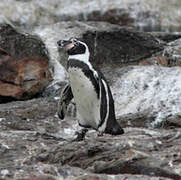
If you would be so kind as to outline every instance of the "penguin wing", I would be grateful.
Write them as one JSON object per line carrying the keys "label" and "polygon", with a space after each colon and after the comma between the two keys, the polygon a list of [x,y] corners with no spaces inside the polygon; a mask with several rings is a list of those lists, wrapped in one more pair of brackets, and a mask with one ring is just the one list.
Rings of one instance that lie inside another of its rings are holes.
{"label": "penguin wing", "polygon": [[98,74],[99,86],[99,90],[100,106],[100,122],[98,128],[105,122],[107,113],[107,104],[108,106],[107,102],[108,100],[106,94],[107,92],[106,91],[105,84],[107,87],[107,83],[102,73],[99,70]]}
{"label": "penguin wing", "polygon": [[73,95],[70,84],[66,84],[62,91],[60,95],[60,99],[58,103],[58,107],[57,112],[60,119],[64,119],[67,109],[67,107],[72,99],[73,99]]}
{"label": "penguin wing", "polygon": [[[100,122],[98,128],[102,127],[105,133],[111,134],[114,135],[119,135],[124,133],[124,131],[116,120],[115,114],[114,101],[111,90],[107,82],[102,73],[99,73],[99,77],[100,95],[100,118],[101,116]],[[104,126],[104,122],[106,121],[106,126]]]}

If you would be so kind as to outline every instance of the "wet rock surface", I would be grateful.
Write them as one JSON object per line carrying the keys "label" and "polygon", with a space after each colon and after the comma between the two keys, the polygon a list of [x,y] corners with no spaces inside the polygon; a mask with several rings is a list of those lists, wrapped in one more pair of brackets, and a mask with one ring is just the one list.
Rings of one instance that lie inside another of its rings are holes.
{"label": "wet rock surface", "polygon": [[125,134],[118,136],[105,135],[100,138],[95,131],[90,130],[87,135],[85,140],[81,142],[70,142],[74,137],[75,130],[78,130],[77,122],[74,118],[67,116],[65,120],[61,121],[57,118],[56,113],[57,100],[50,98],[39,98],[26,101],[20,101],[4,104],[0,104],[0,163],[0,175],[1,179],[55,179],[59,178],[70,179],[95,179],[118,179],[122,178],[135,179],[159,179],[159,177],[166,179],[180,179],[181,167],[181,139],[180,128],[157,129],[143,128],[133,126],[125,127]]}
{"label": "wet rock surface", "polygon": [[37,94],[42,92],[45,87],[49,84],[52,79],[49,69],[49,61],[48,54],[43,44],[40,39],[36,38],[31,35],[19,33],[14,28],[9,25],[5,24],[0,24],[0,40],[1,38],[0,45],[1,48],[0,53],[0,103],[13,100],[14,99],[26,99],[31,98]]}

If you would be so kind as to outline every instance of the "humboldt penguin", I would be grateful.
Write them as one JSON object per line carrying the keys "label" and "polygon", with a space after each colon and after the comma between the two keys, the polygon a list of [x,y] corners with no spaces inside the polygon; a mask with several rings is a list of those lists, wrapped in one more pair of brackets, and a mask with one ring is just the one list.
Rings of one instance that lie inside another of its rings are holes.
{"label": "humboldt penguin", "polygon": [[[106,80],[101,72],[95,70],[89,60],[90,54],[88,46],[83,42],[74,38],[67,40],[59,40],[57,43],[59,47],[65,49],[68,55],[67,69],[69,76],[69,80],[70,84],[66,85],[61,94],[61,97],[59,103],[58,110],[58,114],[61,119],[63,119],[68,105],[72,98],[74,99],[78,113],[78,121],[79,125],[85,128],[92,128],[96,130],[100,133],[106,133],[114,135],[120,135],[124,133],[124,131],[116,120],[115,113],[114,102],[111,90]],[[87,130],[83,129],[80,134],[79,132],[76,140],[82,140],[86,134]]]}

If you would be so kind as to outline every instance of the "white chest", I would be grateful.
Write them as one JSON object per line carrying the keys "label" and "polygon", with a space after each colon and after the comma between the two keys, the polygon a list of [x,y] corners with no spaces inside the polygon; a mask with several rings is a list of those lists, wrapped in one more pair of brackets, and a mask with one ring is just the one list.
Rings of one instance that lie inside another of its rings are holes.
{"label": "white chest", "polygon": [[83,125],[89,125],[95,128],[97,128],[98,122],[99,124],[100,114],[100,102],[98,98],[97,100],[97,94],[92,83],[88,77],[86,77],[82,70],[83,69],[71,67],[68,71],[69,73],[70,82],[72,90],[77,107],[78,112],[80,116],[79,118],[79,122]]}

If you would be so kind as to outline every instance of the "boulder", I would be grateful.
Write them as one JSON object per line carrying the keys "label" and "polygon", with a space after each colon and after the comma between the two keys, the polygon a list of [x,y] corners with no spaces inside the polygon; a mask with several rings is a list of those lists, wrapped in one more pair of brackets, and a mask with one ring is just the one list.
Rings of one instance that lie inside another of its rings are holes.
{"label": "boulder", "polygon": [[27,99],[32,97],[37,94],[42,92],[44,88],[48,85],[50,80],[51,80],[51,75],[48,69],[48,60],[44,58],[34,56],[28,56],[30,57],[25,57],[21,59],[16,59],[10,58],[5,61],[1,62],[0,63],[0,95],[9,98],[11,97],[15,99]]}
{"label": "boulder", "polygon": [[167,61],[166,57],[162,56],[157,56],[155,57],[151,57],[144,60],[140,61],[139,65],[145,66],[154,65],[167,66],[168,68],[168,59]]}
{"label": "boulder", "polygon": [[49,69],[49,60],[45,50],[44,44],[39,39],[27,34],[18,33],[17,31],[10,26],[3,23],[0,27],[0,40],[1,38],[0,45],[1,49],[0,50],[0,103],[14,99],[22,100],[26,99],[31,98],[37,94],[42,92],[45,87],[50,83],[51,79],[51,75]]}
{"label": "boulder", "polygon": [[166,56],[168,60],[169,64],[169,66],[181,66],[181,38],[179,38],[175,40],[168,43],[163,52],[164,56]]}
{"label": "boulder", "polygon": [[105,70],[105,74],[107,78],[110,77],[109,82],[111,86],[115,102],[117,116],[124,121],[128,125],[132,123],[145,127],[146,126],[151,127],[162,126],[168,122],[173,125],[180,127],[181,125],[181,109],[180,111],[181,103],[181,85],[180,81],[181,75],[181,71],[180,67],[171,67],[173,68],[158,66],[135,66],[125,67],[118,69],[114,69],[114,73],[109,69]]}

